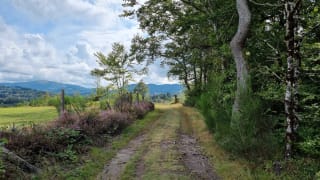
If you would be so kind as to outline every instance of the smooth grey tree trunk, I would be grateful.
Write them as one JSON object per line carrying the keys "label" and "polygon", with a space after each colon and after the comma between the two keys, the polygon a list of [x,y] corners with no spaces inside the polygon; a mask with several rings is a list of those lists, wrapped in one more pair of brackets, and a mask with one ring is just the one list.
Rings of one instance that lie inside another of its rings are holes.
{"label": "smooth grey tree trunk", "polygon": [[285,4],[286,26],[286,38],[285,36],[287,51],[287,63],[286,82],[285,103],[286,125],[286,141],[285,154],[285,158],[288,159],[292,157],[292,147],[296,139],[297,130],[298,126],[298,117],[297,113],[298,103],[298,80],[300,72],[299,69],[300,61],[301,61],[299,45],[298,40],[296,36],[298,27],[298,17],[299,9],[301,4],[301,0],[293,1],[295,0],[286,0]]}
{"label": "smooth grey tree trunk", "polygon": [[251,15],[247,2],[247,0],[236,0],[237,9],[239,17],[238,29],[230,44],[233,56],[236,64],[237,76],[237,87],[235,99],[233,107],[233,113],[232,115],[234,116],[239,113],[241,92],[247,92],[250,88],[249,81],[249,77],[247,64],[245,60],[243,51],[245,43],[246,40],[248,35],[250,22],[251,22]]}

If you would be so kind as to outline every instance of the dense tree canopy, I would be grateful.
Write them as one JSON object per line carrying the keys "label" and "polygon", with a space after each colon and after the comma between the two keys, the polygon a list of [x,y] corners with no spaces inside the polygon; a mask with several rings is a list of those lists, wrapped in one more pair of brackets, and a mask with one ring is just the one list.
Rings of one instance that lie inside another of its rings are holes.
{"label": "dense tree canopy", "polygon": [[[140,27],[147,35],[136,36],[133,40],[132,51],[141,61],[145,60],[149,63],[159,60],[170,69],[167,75],[178,77],[187,89],[186,93],[187,97],[186,104],[198,107],[204,114],[208,126],[215,134],[221,145],[234,152],[246,155],[269,158],[284,155],[285,148],[287,157],[298,156],[319,158],[320,152],[320,133],[316,130],[319,126],[320,78],[319,71],[320,53],[320,17],[319,12],[320,2],[311,0],[286,0],[280,1],[274,0],[262,1],[248,0],[228,1],[216,0],[149,0],[142,4],[132,0],[128,0],[123,2],[125,9],[123,15],[137,18]],[[230,127],[233,101],[238,98],[240,116],[234,127]],[[241,63],[238,64],[237,57],[241,57],[248,68],[240,77]],[[247,83],[251,92],[242,96],[238,96]],[[252,15],[250,24],[250,13],[246,7],[247,2]],[[237,31],[240,38],[232,38]],[[246,24],[246,30],[242,29],[241,23]]]}

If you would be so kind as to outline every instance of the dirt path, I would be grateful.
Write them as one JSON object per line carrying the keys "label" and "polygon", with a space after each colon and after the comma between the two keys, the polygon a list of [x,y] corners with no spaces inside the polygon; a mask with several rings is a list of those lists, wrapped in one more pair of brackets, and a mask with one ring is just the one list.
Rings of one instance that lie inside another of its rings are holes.
{"label": "dirt path", "polygon": [[126,148],[120,150],[114,158],[108,163],[103,172],[99,175],[97,179],[106,179],[115,180],[120,178],[121,174],[121,173],[125,167],[126,163],[128,163],[131,158],[136,152],[138,148],[139,147],[143,144],[142,143],[145,139],[145,135],[142,135],[130,141]]}
{"label": "dirt path", "polygon": [[189,135],[185,134],[180,134],[179,149],[183,156],[182,160],[187,168],[190,170],[192,175],[193,175],[199,179],[219,179],[217,175],[215,174],[211,165],[207,157],[202,154],[201,151],[200,147],[197,143],[195,138]]}
{"label": "dirt path", "polygon": [[195,138],[185,133],[182,133],[185,127],[180,124],[187,124],[182,122],[187,121],[184,110],[181,106],[171,106],[163,111],[165,111],[161,117],[153,123],[148,132],[132,140],[127,147],[119,151],[115,157],[107,164],[104,170],[97,179],[180,179],[219,179],[215,173],[213,168],[210,164],[207,157],[202,154],[201,149]]}

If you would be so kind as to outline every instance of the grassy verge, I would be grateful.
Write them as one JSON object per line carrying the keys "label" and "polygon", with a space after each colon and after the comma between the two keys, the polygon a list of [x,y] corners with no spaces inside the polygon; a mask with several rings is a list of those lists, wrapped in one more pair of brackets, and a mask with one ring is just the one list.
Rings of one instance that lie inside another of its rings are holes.
{"label": "grassy verge", "polygon": [[109,147],[91,147],[89,153],[84,156],[86,157],[81,157],[78,159],[83,159],[81,163],[72,167],[58,166],[54,167],[50,167],[39,177],[36,179],[52,179],[53,176],[55,180],[56,179],[96,179],[97,175],[102,171],[105,164],[114,157],[118,150],[126,146],[129,141],[147,129],[152,123],[155,120],[159,117],[162,112],[161,108],[157,108],[155,111],[148,113],[144,119],[135,121],[133,124],[128,127],[117,137],[111,142]]}
{"label": "grassy verge", "polygon": [[181,129],[186,133],[193,134],[198,140],[202,148],[204,153],[208,156],[214,167],[218,175],[223,179],[236,179],[240,180],[241,179],[246,180],[255,179],[251,173],[250,169],[250,165],[244,160],[236,158],[225,152],[222,148],[218,146],[214,139],[212,134],[208,131],[203,119],[200,113],[193,108],[183,107],[182,112],[185,116],[185,120],[181,122]]}
{"label": "grassy verge", "polygon": [[26,125],[34,123],[42,123],[50,121],[54,119],[58,116],[56,109],[53,107],[46,106],[44,107],[30,107],[24,106],[26,107],[16,107],[0,108],[0,127],[11,126],[14,124],[20,126]]}
{"label": "grassy verge", "polygon": [[273,163],[271,160],[262,162],[260,165],[255,162],[249,162],[248,160],[244,159],[234,156],[227,152],[219,146],[212,134],[208,131],[201,114],[197,110],[193,108],[183,107],[182,111],[185,116],[185,121],[182,121],[181,125],[183,130],[187,133],[193,134],[199,141],[204,151],[211,161],[214,166],[217,173],[222,179],[241,179],[245,180],[256,179],[262,180],[279,179],[287,180],[288,179],[317,179],[320,174],[315,176],[311,173],[317,170],[318,166],[314,159],[307,158],[297,159],[289,161],[285,165],[285,162],[281,162],[281,166],[284,168],[281,173],[281,175],[277,176],[273,173]]}

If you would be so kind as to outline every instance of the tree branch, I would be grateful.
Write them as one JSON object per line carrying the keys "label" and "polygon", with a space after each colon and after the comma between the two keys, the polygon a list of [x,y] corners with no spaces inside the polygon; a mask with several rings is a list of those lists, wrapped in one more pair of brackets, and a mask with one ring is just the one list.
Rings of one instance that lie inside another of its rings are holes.
{"label": "tree branch", "polygon": [[253,4],[261,6],[277,7],[279,7],[284,6],[282,4],[278,4],[264,3],[260,3],[256,2],[253,0],[249,0],[249,2],[251,2]]}

